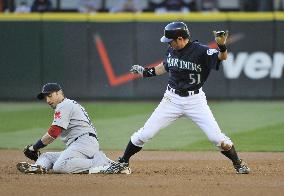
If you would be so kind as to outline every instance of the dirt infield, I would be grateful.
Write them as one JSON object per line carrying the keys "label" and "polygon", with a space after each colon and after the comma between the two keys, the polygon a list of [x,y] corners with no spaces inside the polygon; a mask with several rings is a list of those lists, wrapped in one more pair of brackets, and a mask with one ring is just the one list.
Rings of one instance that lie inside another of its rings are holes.
{"label": "dirt infield", "polygon": [[[257,195],[284,195],[284,153],[240,153],[252,169],[252,173],[247,175],[236,175],[229,161],[218,152],[160,152],[144,151],[134,156],[131,165],[133,173],[130,175],[74,174],[56,174],[34,175],[26,175],[17,171],[15,166],[18,161],[28,161],[24,157],[21,152],[13,150],[0,150],[0,195],[6,196],[15,195],[20,196],[43,195],[47,195],[51,196],[56,195],[70,196],[87,195],[98,196],[108,195],[139,196],[166,195],[170,196],[187,195]],[[108,156],[114,160],[120,153],[120,152],[107,152]]]}

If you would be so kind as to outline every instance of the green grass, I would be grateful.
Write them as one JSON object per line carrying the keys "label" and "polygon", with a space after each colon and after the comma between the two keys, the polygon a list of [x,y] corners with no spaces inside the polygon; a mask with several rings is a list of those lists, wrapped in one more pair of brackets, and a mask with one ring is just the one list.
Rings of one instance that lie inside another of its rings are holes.
{"label": "green grass", "polygon": [[[259,128],[252,130],[244,132],[236,133],[231,134],[230,136],[234,141],[235,144],[238,151],[251,151],[274,152],[280,152],[284,151],[284,145],[283,141],[284,137],[284,123],[280,123],[282,124],[277,124],[273,126],[270,126]],[[180,149],[183,150],[188,150],[192,151],[199,150],[206,150],[210,149],[211,146],[212,149],[212,144],[206,140],[202,140],[189,144]]]}
{"label": "green grass", "polygon": [[[284,101],[269,102],[265,101],[234,101],[232,102],[209,102],[210,107],[217,121],[221,128],[233,141],[239,151],[284,151]],[[104,150],[123,150],[128,142],[132,133],[141,128],[158,104],[158,102],[86,102],[83,103],[99,134],[101,148]],[[53,110],[43,103],[0,103],[0,148],[21,148],[28,144],[33,143],[44,134],[52,122]],[[145,149],[152,150],[183,150],[187,151],[206,150],[215,150],[215,148],[207,139],[201,130],[188,119],[182,118],[168,127],[162,130],[149,142],[145,145]],[[47,147],[63,149],[64,145],[58,140]]]}

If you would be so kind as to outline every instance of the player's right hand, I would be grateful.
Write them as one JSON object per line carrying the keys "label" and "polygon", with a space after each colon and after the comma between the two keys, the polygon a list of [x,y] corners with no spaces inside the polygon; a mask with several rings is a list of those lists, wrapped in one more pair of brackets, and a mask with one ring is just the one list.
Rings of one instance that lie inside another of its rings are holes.
{"label": "player's right hand", "polygon": [[130,70],[130,72],[134,74],[138,74],[143,75],[143,72],[145,68],[139,65],[133,65]]}

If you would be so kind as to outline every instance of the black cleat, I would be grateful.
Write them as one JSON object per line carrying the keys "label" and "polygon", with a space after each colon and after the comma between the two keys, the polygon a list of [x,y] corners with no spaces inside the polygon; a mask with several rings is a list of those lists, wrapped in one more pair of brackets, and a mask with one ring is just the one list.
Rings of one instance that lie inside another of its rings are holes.
{"label": "black cleat", "polygon": [[251,170],[250,169],[247,165],[246,167],[246,164],[242,161],[244,160],[240,159],[240,163],[235,165],[234,164],[235,171],[236,169],[237,174],[249,174]]}
{"label": "black cleat", "polygon": [[124,161],[121,157],[119,157],[117,162],[115,162],[111,163],[110,167],[109,167],[103,172],[106,174],[131,174],[131,169],[129,167],[129,163]]}

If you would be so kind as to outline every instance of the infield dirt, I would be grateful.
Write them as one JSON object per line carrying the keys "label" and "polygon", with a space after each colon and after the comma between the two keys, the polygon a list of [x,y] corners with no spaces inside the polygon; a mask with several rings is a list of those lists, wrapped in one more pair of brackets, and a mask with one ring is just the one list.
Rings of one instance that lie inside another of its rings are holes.
{"label": "infield dirt", "polygon": [[[114,175],[92,174],[60,174],[28,175],[18,172],[15,166],[17,162],[24,161],[29,161],[24,156],[20,150],[0,150],[0,196],[7,196],[13,195],[20,196],[33,196],[44,195],[53,196],[57,195],[68,196],[83,195],[102,196],[106,195],[111,196],[123,195],[124,196],[173,196],[196,195],[243,195],[255,195],[276,196],[284,195],[284,153],[240,153],[240,157],[246,161],[252,170],[251,174],[245,175],[237,175],[234,170],[230,162],[218,152],[172,152],[142,151],[133,157],[131,163],[132,175],[118,174]],[[115,159],[122,153],[120,152],[105,152],[110,158]]]}

